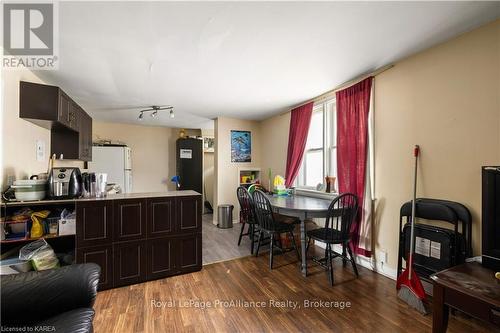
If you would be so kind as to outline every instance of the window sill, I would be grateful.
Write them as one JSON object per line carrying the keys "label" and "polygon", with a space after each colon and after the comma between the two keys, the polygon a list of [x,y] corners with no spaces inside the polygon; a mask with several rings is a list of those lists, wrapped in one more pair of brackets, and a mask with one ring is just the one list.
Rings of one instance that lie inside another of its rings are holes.
{"label": "window sill", "polygon": [[329,193],[306,188],[296,188],[295,191],[296,195],[299,195],[313,197],[323,199],[332,200],[339,195],[337,194],[339,193]]}

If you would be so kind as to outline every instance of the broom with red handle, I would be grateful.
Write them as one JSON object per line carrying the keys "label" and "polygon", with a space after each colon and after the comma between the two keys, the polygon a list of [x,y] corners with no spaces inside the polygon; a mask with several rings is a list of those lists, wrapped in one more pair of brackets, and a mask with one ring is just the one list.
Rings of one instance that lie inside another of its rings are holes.
{"label": "broom with red handle", "polygon": [[416,221],[415,217],[416,201],[417,179],[417,175],[418,159],[420,150],[417,144],[414,149],[415,164],[414,171],[414,181],[413,194],[411,218],[410,252],[409,253],[406,268],[397,280],[398,297],[423,314],[428,314],[424,303],[425,297],[425,292],[421,282],[413,267],[413,259],[415,243],[415,225]]}

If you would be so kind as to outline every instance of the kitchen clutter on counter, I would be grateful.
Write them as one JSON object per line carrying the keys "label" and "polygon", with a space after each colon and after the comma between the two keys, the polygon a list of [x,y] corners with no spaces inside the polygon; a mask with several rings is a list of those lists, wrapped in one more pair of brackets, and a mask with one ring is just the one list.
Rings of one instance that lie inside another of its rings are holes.
{"label": "kitchen clutter on counter", "polygon": [[104,173],[84,172],[83,175],[78,167],[52,167],[53,161],[49,165],[49,172],[31,176],[30,179],[15,180],[9,188],[2,193],[2,201],[7,202],[20,202],[39,201],[44,199],[55,200],[86,198],[103,198],[110,194],[122,193],[122,190],[118,184],[107,184],[108,175]]}

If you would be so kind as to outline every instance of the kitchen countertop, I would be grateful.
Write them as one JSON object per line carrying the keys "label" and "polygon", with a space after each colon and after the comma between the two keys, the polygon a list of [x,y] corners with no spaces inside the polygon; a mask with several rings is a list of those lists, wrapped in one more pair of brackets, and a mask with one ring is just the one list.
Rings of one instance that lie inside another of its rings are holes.
{"label": "kitchen countertop", "polygon": [[189,190],[182,190],[180,191],[150,192],[132,193],[125,193],[108,195],[107,197],[103,198],[89,198],[67,199],[47,199],[35,201],[18,201],[6,202],[2,200],[2,204],[9,206],[20,206],[37,205],[65,203],[95,201],[111,200],[132,199],[151,198],[166,197],[196,196],[201,195],[201,194],[195,191]]}

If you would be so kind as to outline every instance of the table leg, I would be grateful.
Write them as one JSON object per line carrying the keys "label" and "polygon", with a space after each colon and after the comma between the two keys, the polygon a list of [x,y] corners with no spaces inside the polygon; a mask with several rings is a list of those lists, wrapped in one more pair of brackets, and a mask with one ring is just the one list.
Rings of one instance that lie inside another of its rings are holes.
{"label": "table leg", "polygon": [[449,306],[445,304],[444,299],[444,288],[441,286],[435,283],[433,289],[433,322],[432,333],[445,333],[447,329],[448,320],[449,312]]}
{"label": "table leg", "polygon": [[307,267],[306,246],[307,246],[306,241],[305,218],[302,218],[300,223],[300,227],[301,247],[301,271],[303,276],[306,277],[307,275]]}

